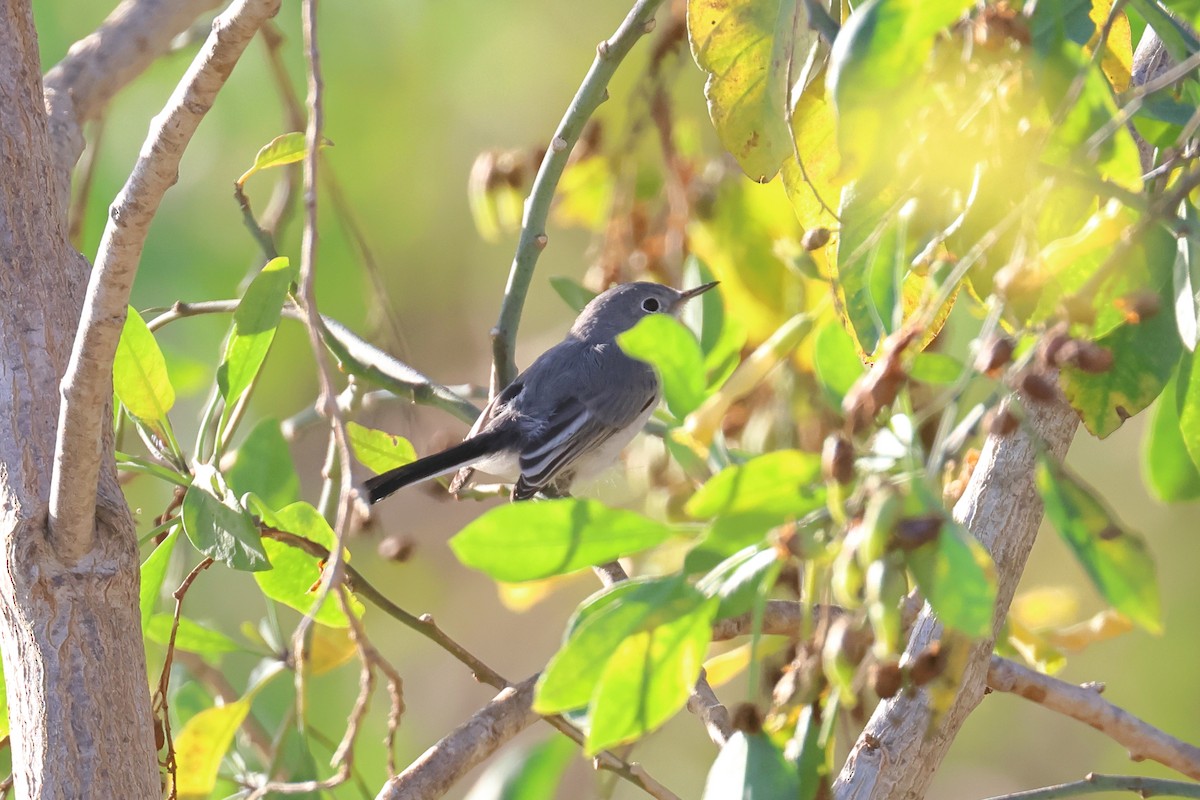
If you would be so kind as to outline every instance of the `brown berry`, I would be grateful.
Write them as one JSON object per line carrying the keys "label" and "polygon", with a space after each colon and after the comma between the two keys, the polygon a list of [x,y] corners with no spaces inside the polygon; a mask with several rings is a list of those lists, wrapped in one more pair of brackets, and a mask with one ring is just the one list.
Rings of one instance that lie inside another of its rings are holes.
{"label": "brown berry", "polygon": [[870,684],[876,695],[883,699],[891,698],[899,692],[903,684],[903,674],[897,662],[893,661],[877,662],[871,665],[869,675]]}
{"label": "brown berry", "polygon": [[827,228],[821,227],[817,227],[807,230],[804,234],[801,241],[803,248],[808,251],[813,251],[822,248],[830,241],[831,233]]}
{"label": "brown berry", "polygon": [[893,539],[897,547],[904,550],[913,550],[937,538],[940,532],[943,521],[940,515],[933,514],[923,516],[906,518],[899,521],[893,532]]}
{"label": "brown berry", "polygon": [[1007,408],[989,410],[985,423],[985,427],[990,435],[1002,438],[1014,432],[1019,427],[1019,419]]}
{"label": "brown berry", "polygon": [[390,561],[405,562],[410,559],[415,549],[415,544],[411,537],[404,535],[393,535],[382,539],[377,546],[377,551],[380,557]]}
{"label": "brown berry", "polygon": [[1021,377],[1019,384],[1021,391],[1031,399],[1038,402],[1050,402],[1056,398],[1056,388],[1052,380],[1043,374],[1028,372]]}
{"label": "brown berry", "polygon": [[1038,359],[1044,367],[1058,367],[1061,349],[1072,341],[1068,333],[1068,326],[1063,322],[1051,328],[1045,335],[1038,350]]}
{"label": "brown berry", "polygon": [[915,686],[922,686],[935,678],[945,670],[946,664],[946,656],[939,642],[933,642],[914,659],[909,671],[910,679]]}
{"label": "brown berry", "polygon": [[984,342],[975,360],[974,365],[976,370],[991,377],[995,377],[1002,368],[1011,360],[1015,347],[1014,343],[1010,338],[1003,336],[993,336]]}
{"label": "brown berry", "polygon": [[848,438],[840,432],[835,432],[826,437],[822,450],[822,467],[825,478],[844,485],[854,479],[854,449]]}
{"label": "brown berry", "polygon": [[762,715],[758,708],[752,703],[741,703],[734,709],[732,723],[734,729],[749,734],[762,733]]}

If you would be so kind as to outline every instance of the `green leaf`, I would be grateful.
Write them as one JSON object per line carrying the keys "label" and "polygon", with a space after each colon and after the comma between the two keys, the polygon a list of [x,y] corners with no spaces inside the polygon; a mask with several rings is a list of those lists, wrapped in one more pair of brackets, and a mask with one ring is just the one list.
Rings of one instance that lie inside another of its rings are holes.
{"label": "green leaf", "polygon": [[1161,307],[1157,314],[1138,323],[1121,324],[1096,340],[1096,344],[1113,352],[1112,368],[1102,373],[1088,373],[1072,367],[1064,368],[1060,374],[1060,382],[1067,399],[1079,414],[1088,430],[1100,438],[1106,437],[1122,425],[1124,420],[1142,411],[1162,392],[1179,360],[1182,346],[1176,327],[1170,290],[1170,281],[1152,288],[1163,292]]}
{"label": "green leaf", "polygon": [[909,371],[909,377],[913,380],[924,383],[943,386],[953,384],[963,375],[964,367],[956,358],[942,353],[924,351],[917,354]]}
{"label": "green leaf", "polygon": [[[795,26],[797,0],[689,0],[687,7],[688,36],[694,59],[708,75],[704,89],[710,116],[722,146],[730,152],[748,177],[761,183],[770,180],[793,150],[785,105],[788,94],[787,78],[793,54],[806,52],[816,35],[803,21]],[[793,76],[798,76],[803,62],[793,65]]]}
{"label": "green leaf", "polygon": [[395,468],[415,461],[417,457],[414,447],[408,440],[402,437],[366,427],[352,421],[347,423],[346,429],[350,445],[356,459],[362,464],[377,474],[381,474]]}
{"label": "green leaf", "polygon": [[254,494],[272,509],[280,508],[299,499],[300,493],[300,482],[292,459],[287,441],[283,437],[279,422],[272,418],[264,418],[257,423],[233,454],[232,461],[225,471],[225,478],[236,495]]}
{"label": "green leaf", "polygon": [[577,751],[576,745],[565,737],[556,735],[531,746],[508,749],[493,761],[468,792],[465,800],[549,800],[557,796],[557,790],[563,774]]}
{"label": "green leaf", "polygon": [[937,33],[955,22],[973,3],[968,0],[869,0],[855,8],[841,29],[832,49],[827,77],[828,94],[833,98],[838,122],[838,137],[844,165],[856,171],[869,168],[890,139],[889,130],[903,114],[922,87],[918,77],[924,69]]}
{"label": "green leaf", "polygon": [[817,377],[832,404],[839,409],[845,395],[866,370],[856,351],[854,341],[840,322],[835,319],[829,319],[821,325],[815,336],[814,347],[814,364]]}
{"label": "green leaf", "polygon": [[295,278],[287,257],[278,257],[268,262],[251,282],[234,312],[232,332],[227,339],[223,361],[218,369],[217,378],[222,397],[225,403],[220,426],[223,430],[238,403],[254,382],[272,344],[289,288]]}
{"label": "green leaf", "polygon": [[[818,715],[819,705],[811,704],[801,710],[794,739],[800,741],[799,750],[793,758],[796,775],[799,785],[796,792],[788,795],[799,800],[814,800],[821,788],[827,766],[828,755],[827,748],[833,737],[828,737],[822,742],[822,720]],[[829,714],[836,713],[830,709]]]}
{"label": "green leaf", "polygon": [[596,293],[589,290],[573,279],[562,276],[554,276],[549,279],[551,286],[570,308],[578,314],[595,297]]}
{"label": "green leaf", "polygon": [[1142,455],[1143,472],[1148,486],[1159,500],[1166,502],[1177,502],[1200,498],[1200,472],[1188,451],[1180,419],[1178,377],[1191,373],[1191,364],[1168,383],[1152,410],[1143,440]]}
{"label": "green leaf", "polygon": [[1181,358],[1177,380],[1176,400],[1178,405],[1179,431],[1186,449],[1194,465],[1200,468],[1200,350]]}
{"label": "green leaf", "polygon": [[842,221],[837,256],[835,285],[843,300],[837,307],[861,354],[873,354],[884,338],[895,329],[901,300],[901,280],[907,268],[906,242],[901,238],[892,193],[857,182],[843,188],[839,215]]}
{"label": "green leaf", "polygon": [[492,509],[468,525],[450,540],[450,546],[463,565],[483,571],[497,581],[522,582],[563,574],[610,561],[660,544],[672,535],[671,528],[633,512],[609,508],[595,500],[560,499],[546,501],[507,504]]}
{"label": "green leaf", "polygon": [[620,592],[602,592],[592,596],[577,612],[577,625],[570,630],[568,639],[550,661],[538,682],[534,705],[535,710],[543,714],[563,712],[586,707],[604,674],[606,663],[622,642],[637,632],[649,630],[691,614],[709,602],[700,592],[678,576],[648,579]]}
{"label": "green leaf", "polygon": [[737,730],[723,746],[708,773],[702,800],[728,800],[733,797],[742,800],[775,800],[779,798],[798,798],[802,788],[794,766],[789,764],[777,746],[764,734],[750,734]]}
{"label": "green leaf", "polygon": [[0,738],[9,736],[10,732],[10,725],[7,702],[5,676],[2,664],[0,664]]}
{"label": "green leaf", "polygon": [[139,602],[143,633],[153,614],[161,593],[162,587],[175,545],[179,538],[180,526],[175,526],[147,557],[140,567],[140,577]]}
{"label": "green leaf", "polygon": [[[278,136],[260,149],[256,155],[254,163],[237,181],[238,185],[242,185],[251,176],[260,171],[271,168],[300,162],[304,159],[306,148],[306,132],[292,132]],[[323,137],[319,145],[319,149],[333,146],[333,142]]]}
{"label": "green leaf", "polygon": [[741,614],[751,609],[760,597],[773,586],[783,564],[778,553],[773,547],[761,548],[757,546],[750,546],[731,556],[709,572],[698,584],[697,588],[708,597],[715,597],[720,600],[715,619],[723,619]]}
{"label": "green leaf", "polygon": [[[180,617],[175,643],[177,649],[198,654],[209,660],[215,660],[225,653],[243,651],[247,649],[219,631],[208,628],[186,617]],[[169,643],[173,619],[172,614],[161,613],[153,615],[145,629],[146,638],[164,646]]]}
{"label": "green leaf", "polygon": [[724,469],[701,487],[685,506],[688,515],[699,520],[716,516],[729,517],[747,515],[764,515],[782,522],[809,512],[824,504],[824,491],[820,479],[820,459],[819,455],[793,450],[783,450],[756,457],[743,464]]}
{"label": "green leaf", "polygon": [[256,524],[240,505],[237,497],[227,485],[220,472],[208,464],[196,465],[193,483],[186,491],[182,505],[181,514],[184,531],[198,551],[234,569],[249,571],[269,570],[271,566]]}
{"label": "green leaf", "polygon": [[685,705],[699,675],[712,637],[712,621],[717,605],[716,599],[707,599],[685,614],[633,633],[622,641],[608,660],[594,694],[590,708],[590,723],[585,749],[589,756],[609,747],[639,739],[667,721]]}
{"label": "green leaf", "polygon": [[921,546],[908,555],[908,564],[924,596],[944,624],[973,638],[990,634],[996,599],[996,585],[992,560],[981,544],[960,524],[948,519],[943,521],[937,540]]}
{"label": "green leaf", "polygon": [[174,738],[175,757],[177,766],[176,777],[176,790],[180,800],[198,800],[209,797],[216,785],[217,775],[222,759],[232,743],[235,734],[250,711],[250,698],[246,697],[234,702],[202,711],[191,718]]}
{"label": "green leaf", "polygon": [[645,317],[631,329],[618,335],[617,344],[629,355],[652,365],[660,378],[667,407],[677,419],[682,419],[701,404],[705,397],[705,380],[704,357],[694,335],[677,320],[667,314],[652,314]]}
{"label": "green leaf", "polygon": [[121,403],[132,416],[161,430],[167,424],[167,415],[175,401],[175,393],[168,377],[165,359],[152,333],[138,312],[129,306],[113,364],[114,390]]}
{"label": "green leaf", "polygon": [[[264,539],[262,543],[273,565],[269,571],[255,573],[255,578],[262,592],[268,597],[303,613],[309,613],[318,597],[318,593],[324,576],[318,560],[300,549],[271,539]],[[266,524],[316,543],[331,551],[336,545],[336,535],[328,523],[314,507],[305,502],[296,502],[274,512],[266,508],[256,507]],[[331,593],[314,615],[315,621],[331,627],[344,628],[349,624],[338,600]],[[351,593],[350,606],[356,617],[361,617],[363,610],[361,602]]]}
{"label": "green leaf", "polygon": [[1047,516],[1074,553],[1103,597],[1117,610],[1151,632],[1161,632],[1161,611],[1154,564],[1144,540],[1138,535],[1123,528],[1099,499],[1087,488],[1060,466],[1042,457],[1037,466],[1036,483],[1045,504]]}

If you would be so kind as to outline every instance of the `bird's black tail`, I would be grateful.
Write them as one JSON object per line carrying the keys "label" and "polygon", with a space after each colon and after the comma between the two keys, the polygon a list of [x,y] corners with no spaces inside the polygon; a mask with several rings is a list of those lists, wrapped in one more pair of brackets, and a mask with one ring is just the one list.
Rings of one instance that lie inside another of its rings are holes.
{"label": "bird's black tail", "polygon": [[501,447],[505,435],[505,431],[491,431],[474,436],[445,450],[420,459],[371,478],[364,483],[369,503],[375,504],[403,487],[459,469],[495,452]]}

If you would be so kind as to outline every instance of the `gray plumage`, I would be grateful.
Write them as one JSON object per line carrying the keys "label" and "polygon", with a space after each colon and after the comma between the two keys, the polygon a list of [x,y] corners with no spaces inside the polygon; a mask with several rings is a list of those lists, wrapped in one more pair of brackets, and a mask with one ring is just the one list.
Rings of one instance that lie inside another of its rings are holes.
{"label": "gray plumage", "polygon": [[468,484],[476,470],[514,481],[513,499],[525,499],[537,493],[565,494],[576,479],[593,476],[610,465],[643,426],[659,401],[662,392],[652,367],[625,354],[616,343],[617,336],[651,313],[677,314],[687,300],[715,286],[710,283],[684,293],[658,284],[641,282],[618,285],[595,297],[582,311],[564,340],[545,352],[487,405],[462,444],[374,478],[365,483],[372,504],[403,486],[458,469],[450,490],[456,493]]}

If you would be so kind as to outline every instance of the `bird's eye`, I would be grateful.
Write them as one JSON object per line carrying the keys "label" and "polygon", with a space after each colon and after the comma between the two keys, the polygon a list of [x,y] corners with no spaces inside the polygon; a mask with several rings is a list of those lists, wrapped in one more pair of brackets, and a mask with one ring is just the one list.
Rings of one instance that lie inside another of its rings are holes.
{"label": "bird's eye", "polygon": [[656,312],[660,310],[660,302],[655,298],[651,297],[644,300],[641,307],[646,311],[652,313]]}

